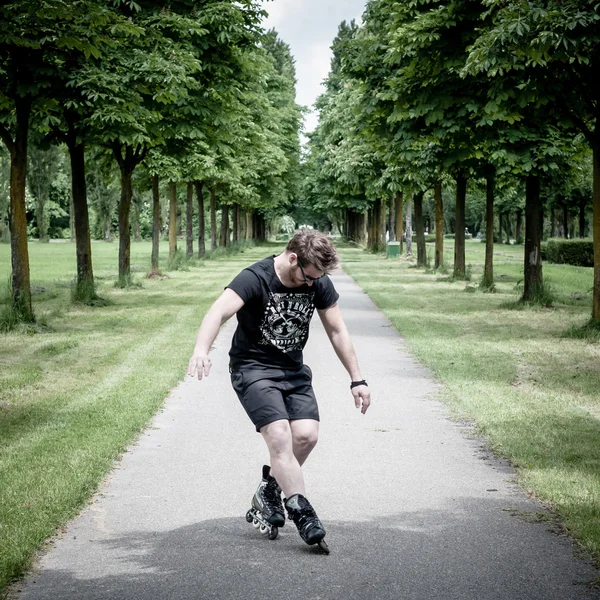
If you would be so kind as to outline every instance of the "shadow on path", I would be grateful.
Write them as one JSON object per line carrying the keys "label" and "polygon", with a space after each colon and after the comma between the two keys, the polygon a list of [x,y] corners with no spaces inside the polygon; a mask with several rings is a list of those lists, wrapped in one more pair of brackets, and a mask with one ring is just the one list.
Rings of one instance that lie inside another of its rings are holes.
{"label": "shadow on path", "polygon": [[[475,500],[458,501],[455,511],[402,512],[371,522],[328,522],[328,540],[332,553],[328,557],[302,543],[291,523],[286,524],[277,540],[270,542],[241,517],[210,520],[164,532],[138,533],[91,542],[97,547],[93,564],[74,564],[72,571],[46,568],[36,583],[32,581],[20,598],[31,600],[70,600],[241,599],[300,598],[308,600],[398,599],[417,600],[563,600],[600,597],[589,586],[590,567],[581,561],[574,562],[568,539],[557,537],[546,555],[532,557],[529,543],[516,544],[507,521],[513,519],[499,503],[492,509],[499,515],[491,531],[489,515],[482,519]],[[522,539],[548,535],[543,523],[521,523],[518,527],[530,527],[533,531]],[[489,531],[489,536],[477,531],[484,528]],[[87,573],[82,579],[76,573]]]}

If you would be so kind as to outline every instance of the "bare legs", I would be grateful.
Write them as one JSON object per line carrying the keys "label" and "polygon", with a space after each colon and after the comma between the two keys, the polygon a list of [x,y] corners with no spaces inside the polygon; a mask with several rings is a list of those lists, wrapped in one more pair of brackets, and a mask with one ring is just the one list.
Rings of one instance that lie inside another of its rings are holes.
{"label": "bare legs", "polygon": [[319,425],[318,421],[307,419],[290,421],[284,420],[275,421],[261,428],[260,432],[268,446],[271,463],[271,472],[277,481],[287,499],[296,494],[305,494],[303,473],[301,467],[317,443]]}

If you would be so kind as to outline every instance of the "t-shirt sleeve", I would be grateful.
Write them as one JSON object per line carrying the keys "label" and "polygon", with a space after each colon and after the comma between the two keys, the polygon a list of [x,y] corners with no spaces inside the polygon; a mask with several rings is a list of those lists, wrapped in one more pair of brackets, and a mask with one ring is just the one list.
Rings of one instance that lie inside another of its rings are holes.
{"label": "t-shirt sleeve", "polygon": [[339,296],[329,276],[326,276],[319,280],[319,287],[315,296],[315,306],[317,310],[324,310],[333,306],[339,300]]}
{"label": "t-shirt sleeve", "polygon": [[261,293],[261,283],[259,277],[252,271],[248,269],[243,269],[225,289],[230,288],[240,296],[245,303],[247,303],[254,298],[259,296]]}

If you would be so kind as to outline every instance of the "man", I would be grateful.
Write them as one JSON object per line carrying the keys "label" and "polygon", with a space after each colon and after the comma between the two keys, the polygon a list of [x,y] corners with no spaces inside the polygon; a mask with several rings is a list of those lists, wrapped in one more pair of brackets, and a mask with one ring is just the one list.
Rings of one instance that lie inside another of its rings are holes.
{"label": "man", "polygon": [[188,376],[208,377],[211,366],[209,350],[222,324],[237,313],[238,323],[230,352],[230,368],[232,384],[244,408],[267,444],[271,466],[264,465],[262,480],[252,502],[253,507],[272,527],[282,527],[285,522],[281,491],[285,494],[285,506],[305,543],[320,544],[325,536],[325,529],[305,495],[302,466],[317,443],[319,423],[318,405],[312,388],[312,372],[304,363],[302,351],[308,338],[310,320],[316,308],[336,354],[350,375],[352,395],[356,406],[365,414],[371,402],[369,389],[360,372],[355,352],[337,303],[339,297],[328,274],[338,266],[338,258],[329,237],[314,231],[305,229],[298,232],[289,242],[285,251],[277,256],[271,256],[243,270],[229,285],[208,311],[198,333],[195,349],[188,367]]}

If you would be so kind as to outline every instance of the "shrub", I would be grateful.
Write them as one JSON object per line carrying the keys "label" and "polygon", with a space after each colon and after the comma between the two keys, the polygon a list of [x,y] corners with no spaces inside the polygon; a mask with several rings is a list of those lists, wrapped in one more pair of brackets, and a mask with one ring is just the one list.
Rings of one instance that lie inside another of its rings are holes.
{"label": "shrub", "polygon": [[593,241],[585,239],[551,239],[541,244],[542,259],[553,263],[587,267],[594,267],[593,245]]}
{"label": "shrub", "polygon": [[[436,239],[436,238],[435,234],[427,234],[423,237],[425,237],[425,242],[428,243],[435,243]],[[413,234],[412,239],[412,240],[415,244],[417,240],[416,234]]]}
{"label": "shrub", "polygon": [[[451,233],[449,234],[445,234],[444,237],[446,239],[455,239],[456,235],[455,233]],[[465,240],[469,240],[473,238],[472,234],[470,233],[465,233],[465,237],[464,235]]]}

